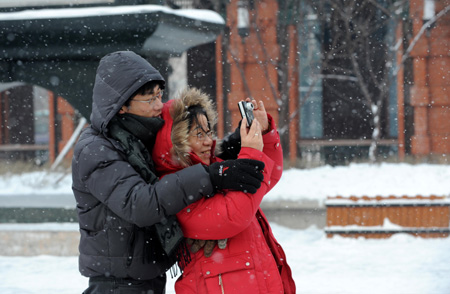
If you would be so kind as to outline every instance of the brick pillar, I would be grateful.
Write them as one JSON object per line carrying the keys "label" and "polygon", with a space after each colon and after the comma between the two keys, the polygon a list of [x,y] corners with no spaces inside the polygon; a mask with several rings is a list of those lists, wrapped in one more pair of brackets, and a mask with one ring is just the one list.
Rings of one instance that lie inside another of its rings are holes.
{"label": "brick pillar", "polygon": [[[230,64],[229,71],[229,88],[222,90],[217,89],[218,106],[224,105],[224,112],[229,111],[230,115],[222,113],[219,107],[219,119],[224,118],[226,124],[230,123],[235,127],[241,118],[237,106],[238,101],[250,97],[264,102],[267,112],[271,114],[275,121],[279,126],[279,106],[277,102],[280,98],[279,91],[279,84],[277,68],[279,64],[280,49],[277,40],[277,21],[279,9],[277,0],[247,1],[247,5],[254,5],[248,9],[250,22],[248,35],[244,37],[239,35],[237,14],[238,6],[238,0],[231,0],[227,7],[227,25],[229,32],[228,46],[225,60]],[[282,147],[289,150],[289,160],[291,166],[295,166],[297,157],[297,143],[299,136],[299,108],[298,101],[299,97],[298,52],[298,32],[293,24],[288,30],[290,45],[287,74],[290,87],[289,94],[288,109],[290,118],[289,123],[289,143]],[[225,71],[216,70],[217,77],[223,76],[223,80],[227,79]],[[218,123],[219,138],[224,124]],[[215,52],[217,56],[221,52]],[[229,93],[225,93],[229,89]]]}
{"label": "brick pillar", "polygon": [[237,27],[237,0],[232,0],[227,8],[227,24],[230,28],[230,47],[228,51],[228,61],[231,65],[230,70],[230,74],[231,88],[228,97],[228,109],[231,113],[232,126],[236,126],[240,118],[239,112],[237,106],[237,102],[247,97],[252,97],[258,100],[263,100],[267,111],[278,121],[278,107],[276,100],[278,97],[278,80],[277,73],[274,62],[278,59],[279,54],[279,50],[276,38],[276,26],[278,5],[276,0],[269,0],[255,1],[253,10],[249,9],[250,15],[250,26],[255,21],[260,32],[259,36],[254,29],[254,27],[250,27],[250,34],[244,38],[240,38]]}
{"label": "brick pillar", "polygon": [[218,114],[217,129],[217,134],[219,138],[223,138],[225,134],[225,118],[223,110],[224,108],[224,96],[225,94],[223,90],[223,82],[224,84],[223,75],[223,63],[224,63],[222,51],[223,35],[222,35],[217,38],[216,43],[216,101],[216,105]]}
{"label": "brick pillar", "polygon": [[430,99],[428,85],[428,70],[427,59],[420,56],[414,58],[413,66],[414,76],[414,86],[411,87],[411,105],[414,106],[414,134],[411,140],[412,153],[416,155],[426,155],[430,153],[430,140],[428,124]]}
{"label": "brick pillar", "polygon": [[[64,146],[68,143],[75,129],[74,125],[75,111],[73,107],[64,99],[62,97],[58,97],[57,102],[57,110],[58,114],[61,118],[60,125],[61,123],[61,141],[57,142],[58,146],[58,150],[63,150]],[[73,154],[73,150],[70,150],[65,157],[66,160],[70,160]]]}
{"label": "brick pillar", "polygon": [[430,153],[430,137],[428,134],[428,129],[427,125],[428,117],[428,106],[415,106],[414,117],[415,132],[412,138],[412,153],[416,155],[426,155]]}
{"label": "brick pillar", "polygon": [[[402,58],[402,53],[404,48],[401,46],[397,51],[396,55],[397,63],[397,67],[401,67],[397,75],[397,106],[398,128],[398,155],[400,160],[403,161],[405,158],[406,151],[405,124],[405,111],[404,80],[404,67],[399,65]],[[399,25],[396,35],[399,40],[402,38],[401,32],[401,28]]]}
{"label": "brick pillar", "polygon": [[289,73],[288,71],[289,78],[289,82],[291,86],[289,90],[289,113],[291,118],[289,124],[289,161],[291,167],[295,167],[297,158],[297,142],[299,138],[299,118],[300,114],[299,103],[298,104],[299,98],[299,65],[298,50],[299,52],[298,43],[298,33],[295,26],[291,25],[289,28],[290,43],[289,62]]}
{"label": "brick pillar", "polygon": [[[423,34],[411,52],[411,56],[413,59],[413,69],[414,85],[411,89],[411,104],[414,108],[414,134],[412,138],[412,154],[417,155],[440,154],[450,154],[450,84],[448,72],[450,61],[448,54],[448,45],[450,37],[448,33],[450,29],[450,16],[448,13],[442,17],[430,28]],[[417,35],[423,25],[423,0],[414,0],[410,2],[410,13],[413,20],[413,36]],[[435,1],[435,12],[436,14],[445,8],[445,1]]]}
{"label": "brick pillar", "polygon": [[57,101],[53,92],[49,91],[48,90],[49,108],[49,157],[50,163],[54,162],[56,158],[58,150],[56,150],[56,145],[57,147],[56,140],[56,120],[57,110],[56,112],[57,107],[55,107]]}

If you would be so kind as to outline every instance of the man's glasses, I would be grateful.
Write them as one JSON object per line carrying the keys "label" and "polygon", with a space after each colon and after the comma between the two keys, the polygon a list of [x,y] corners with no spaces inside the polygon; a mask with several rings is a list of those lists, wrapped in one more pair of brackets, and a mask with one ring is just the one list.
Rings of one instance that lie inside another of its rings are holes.
{"label": "man's glasses", "polygon": [[150,105],[158,99],[161,99],[163,95],[164,90],[162,90],[156,94],[149,99],[147,100],[134,100],[134,99],[131,101],[140,102],[144,102],[150,104]]}
{"label": "man's glasses", "polygon": [[211,139],[215,138],[214,137],[214,132],[210,130],[206,132],[198,130],[194,130],[193,132],[198,132],[195,134],[190,135],[196,137],[198,141],[204,141],[208,136]]}

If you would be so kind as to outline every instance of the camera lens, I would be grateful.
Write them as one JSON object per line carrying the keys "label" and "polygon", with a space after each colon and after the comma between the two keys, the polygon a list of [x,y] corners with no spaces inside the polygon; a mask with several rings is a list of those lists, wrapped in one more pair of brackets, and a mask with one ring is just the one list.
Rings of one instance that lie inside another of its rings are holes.
{"label": "camera lens", "polygon": [[253,110],[254,106],[252,103],[249,102],[247,103],[246,104],[247,109],[252,110]]}

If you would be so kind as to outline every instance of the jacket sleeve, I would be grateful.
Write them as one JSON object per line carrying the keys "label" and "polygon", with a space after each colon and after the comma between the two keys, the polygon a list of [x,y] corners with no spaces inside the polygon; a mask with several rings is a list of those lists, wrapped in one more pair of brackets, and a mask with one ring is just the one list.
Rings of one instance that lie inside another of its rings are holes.
{"label": "jacket sleeve", "polygon": [[275,165],[272,172],[270,176],[270,183],[269,187],[268,192],[277,184],[280,179],[282,175],[283,169],[283,152],[278,131],[277,130],[276,125],[272,117],[268,114],[270,130],[267,134],[263,135],[264,148],[263,149],[264,154],[265,154],[274,161]]}
{"label": "jacket sleeve", "polygon": [[216,194],[213,198],[202,199],[179,212],[177,216],[182,228],[185,237],[196,239],[219,239],[230,238],[243,231],[250,224],[256,213],[264,196],[267,192],[270,186],[270,176],[273,172],[274,162],[264,153],[252,148],[243,147],[238,158],[249,158],[263,161],[265,163],[264,174],[264,179],[261,186],[255,194],[251,194],[238,191],[228,191],[224,194]]}
{"label": "jacket sleeve", "polygon": [[241,146],[240,127],[242,121],[240,121],[238,126],[233,133],[232,133],[228,135],[221,141],[220,145],[219,152],[217,155],[217,157],[223,160],[233,159],[237,158],[240,152]]}
{"label": "jacket sleeve", "polygon": [[167,176],[161,181],[153,185],[147,184],[122,156],[119,152],[111,146],[107,146],[93,142],[83,148],[78,156],[77,164],[79,180],[84,184],[85,192],[90,193],[120,217],[129,222],[141,226],[150,226],[162,220],[169,215],[174,215],[182,209],[200,199],[213,193],[213,189],[209,175],[201,165],[196,165]]}

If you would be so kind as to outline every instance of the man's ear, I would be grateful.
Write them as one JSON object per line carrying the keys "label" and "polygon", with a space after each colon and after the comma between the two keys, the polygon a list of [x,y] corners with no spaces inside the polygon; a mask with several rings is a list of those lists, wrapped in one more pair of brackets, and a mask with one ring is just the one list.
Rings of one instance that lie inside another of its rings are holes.
{"label": "man's ear", "polygon": [[120,110],[119,109],[119,114],[123,114],[127,113],[127,107],[126,106],[122,106]]}

